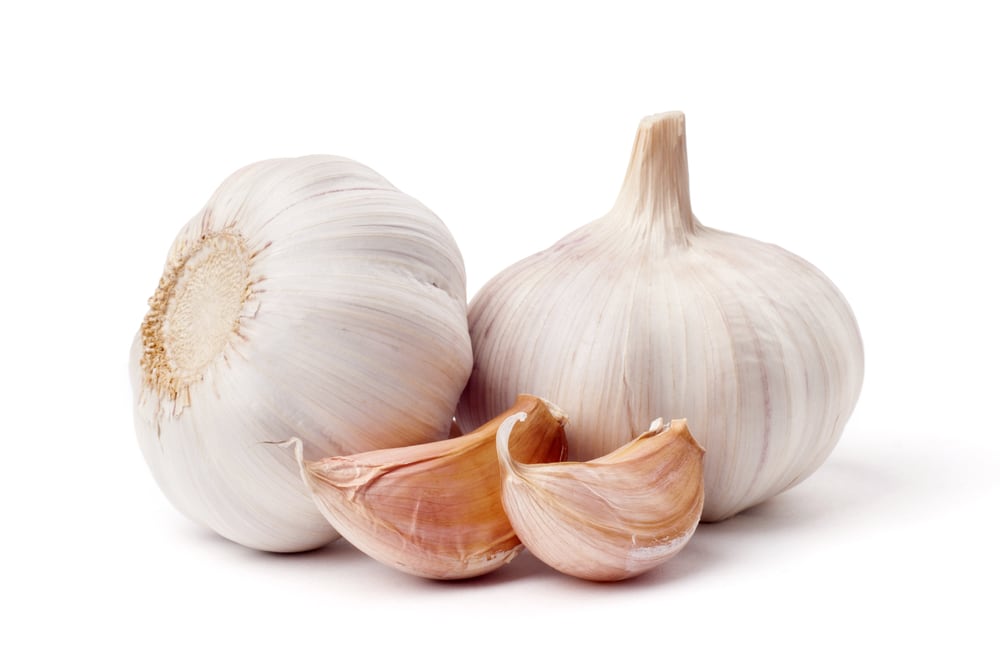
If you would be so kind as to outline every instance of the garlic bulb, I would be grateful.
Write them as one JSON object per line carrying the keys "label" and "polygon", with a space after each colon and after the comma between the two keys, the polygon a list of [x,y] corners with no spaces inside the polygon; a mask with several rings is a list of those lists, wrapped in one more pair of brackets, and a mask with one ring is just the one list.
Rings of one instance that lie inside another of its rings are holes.
{"label": "garlic bulb", "polygon": [[557,461],[565,455],[564,416],[557,408],[537,397],[521,396],[510,409],[469,434],[438,442],[374,451],[311,462],[304,461],[299,443],[295,445],[303,477],[324,517],[354,546],[383,563],[417,576],[439,579],[467,578],[487,573],[508,563],[522,550],[501,503],[501,477],[496,446],[497,430],[508,416],[516,414],[527,421],[508,447],[519,460],[532,463]]}
{"label": "garlic bulb", "polygon": [[859,397],[863,373],[862,341],[851,309],[834,285],[812,265],[781,248],[700,225],[690,210],[683,114],[669,113],[642,120],[621,192],[609,214],[567,235],[549,249],[518,262],[489,281],[469,304],[475,366],[457,413],[461,426],[480,423],[523,392],[545,396],[573,417],[567,429],[570,460],[591,460],[639,434],[650,416],[683,417],[706,451],[704,520],[720,520],[767,499],[803,480],[825,460],[837,441]]}
{"label": "garlic bulb", "polygon": [[497,448],[503,476],[502,505],[518,537],[536,557],[563,573],[587,580],[614,581],[634,577],[668,561],[688,543],[698,525],[704,501],[703,470],[704,449],[692,438],[684,420],[674,420],[665,431],[662,418],[655,420],[648,430],[629,443],[604,456],[587,462],[558,462],[531,464],[519,461],[509,447],[511,433],[525,414],[521,413],[506,419],[497,432]]}
{"label": "garlic bulb", "polygon": [[267,444],[298,436],[309,459],[440,439],[448,434],[457,402],[472,365],[466,314],[464,265],[450,232],[432,212],[365,166],[340,157],[310,156],[253,163],[230,176],[179,234],[170,251],[162,278],[131,349],[130,366],[138,441],[154,477],[170,501],[185,514],[239,544],[269,551],[299,551],[323,545],[337,536],[314,505],[300,477],[294,454]]}

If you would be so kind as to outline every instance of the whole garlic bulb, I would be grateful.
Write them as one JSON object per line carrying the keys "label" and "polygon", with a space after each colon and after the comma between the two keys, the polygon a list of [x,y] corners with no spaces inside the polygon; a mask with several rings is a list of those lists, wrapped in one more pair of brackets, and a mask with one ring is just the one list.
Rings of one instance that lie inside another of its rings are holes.
{"label": "whole garlic bulb", "polygon": [[836,287],[812,265],[779,247],[706,227],[692,215],[689,199],[684,115],[670,112],[641,121],[621,193],[609,214],[567,235],[549,249],[518,262],[489,281],[471,302],[469,313],[475,365],[457,414],[461,426],[476,425],[506,407],[519,392],[546,397],[568,413],[568,459],[587,460],[603,455],[642,432],[652,416],[686,418],[691,432],[706,449],[704,521],[720,520],[767,499],[803,480],[827,459],[859,397],[863,373],[862,341],[852,311]]}
{"label": "whole garlic bulb", "polygon": [[131,350],[130,367],[138,441],[152,473],[169,500],[185,514],[239,544],[269,551],[301,551],[325,544],[338,536],[315,506],[302,481],[294,453],[268,444],[298,437],[309,459],[442,439],[448,435],[455,407],[472,365],[466,313],[464,264],[452,235],[433,213],[370,169],[351,160],[327,155],[257,162],[231,175],[179,234],[170,251],[162,277]]}

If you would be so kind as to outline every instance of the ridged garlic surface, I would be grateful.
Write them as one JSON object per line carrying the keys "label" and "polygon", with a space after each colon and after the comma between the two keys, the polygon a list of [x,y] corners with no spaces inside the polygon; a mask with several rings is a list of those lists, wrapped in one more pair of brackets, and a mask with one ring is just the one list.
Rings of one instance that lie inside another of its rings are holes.
{"label": "ridged garlic surface", "polygon": [[301,479],[294,453],[269,444],[298,436],[309,459],[442,439],[449,433],[454,410],[472,364],[466,314],[464,265],[458,247],[446,227],[431,211],[362,164],[332,155],[262,161],[241,169],[226,180],[197,215],[182,229],[170,250],[162,278],[131,349],[130,367],[137,438],[155,479],[170,501],[190,518],[245,546],[272,551],[300,551],[321,546],[338,536],[315,507]]}
{"label": "ridged garlic surface", "polygon": [[609,214],[571,233],[550,248],[518,262],[489,281],[471,301],[469,313],[475,365],[458,410],[459,425],[474,425],[508,405],[518,392],[545,396],[573,417],[567,428],[569,460],[589,460],[604,454],[643,431],[650,416],[686,418],[690,430],[706,450],[704,521],[722,520],[788,489],[817,469],[833,449],[859,397],[863,374],[863,349],[858,326],[847,302],[830,280],[808,262],[776,246],[703,226],[692,214],[689,198],[684,115],[670,112],[641,121],[621,193]]}

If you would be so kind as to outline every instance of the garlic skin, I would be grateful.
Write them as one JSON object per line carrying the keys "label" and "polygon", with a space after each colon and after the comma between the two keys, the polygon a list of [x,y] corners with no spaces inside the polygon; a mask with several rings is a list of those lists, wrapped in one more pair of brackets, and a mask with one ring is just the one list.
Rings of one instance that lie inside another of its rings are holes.
{"label": "garlic skin", "polygon": [[303,458],[300,444],[295,444],[302,475],[323,515],[350,543],[378,561],[405,572],[426,578],[455,579],[474,577],[494,570],[513,560],[522,548],[501,503],[501,476],[496,447],[496,432],[506,418],[514,414],[527,421],[509,446],[518,458],[530,462],[556,461],[565,456],[564,413],[543,399],[524,395],[518,398],[514,406],[469,434],[438,442],[369,452],[308,462]]}
{"label": "garlic skin", "polygon": [[526,464],[518,461],[509,448],[510,435],[525,414],[517,414],[505,420],[498,430],[496,444],[503,475],[502,504],[520,540],[536,557],[559,571],[585,580],[614,581],[632,578],[668,561],[688,543],[698,525],[704,502],[703,467],[704,450],[691,435],[684,420],[673,420],[665,431],[662,418],[654,421],[648,430],[629,443],[604,456],[588,462],[558,462],[543,464]]}
{"label": "garlic skin", "polygon": [[508,404],[515,393],[528,392],[549,398],[574,418],[567,431],[571,460],[592,460],[643,431],[648,416],[683,416],[706,451],[704,521],[720,521],[792,487],[817,469],[833,449],[859,397],[863,374],[863,343],[852,311],[836,287],[817,268],[779,247],[700,225],[690,210],[684,114],[670,113],[646,118],[640,124],[621,193],[609,214],[571,233],[550,248],[518,262],[491,279],[472,300],[469,311],[475,366],[456,415],[461,426],[475,424]]}
{"label": "garlic skin", "polygon": [[365,166],[334,155],[269,160],[248,166],[229,177],[175,239],[150,308],[132,345],[129,364],[137,439],[156,481],[170,501],[186,515],[238,544],[267,551],[300,551],[322,546],[338,536],[314,506],[300,476],[294,453],[269,446],[297,434],[309,459],[444,438],[451,427],[454,409],[472,365],[466,314],[464,265],[456,243],[442,222],[429,210]]}

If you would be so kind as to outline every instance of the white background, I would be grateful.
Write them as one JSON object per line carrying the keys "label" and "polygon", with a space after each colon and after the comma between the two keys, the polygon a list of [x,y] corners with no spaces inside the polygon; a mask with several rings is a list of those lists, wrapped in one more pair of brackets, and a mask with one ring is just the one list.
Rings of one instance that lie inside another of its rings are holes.
{"label": "white background", "polygon": [[[0,9],[0,156],[3,421],[0,665],[210,666],[437,662],[441,666],[493,665],[704,666],[711,664],[897,666],[922,660],[951,666],[997,666],[998,530],[998,267],[995,233],[1000,222],[1000,23],[982,3],[943,3],[616,3],[588,4],[295,3],[34,3]],[[470,296],[494,273],[607,211],[617,194],[637,122],[643,115],[675,109],[686,111],[693,209],[703,223],[780,244],[815,263],[840,287],[855,309],[866,344],[866,380],[860,403],[830,461],[801,486],[726,523],[702,527],[684,552],[661,569],[631,583],[597,586],[562,577],[527,555],[488,577],[465,583],[433,583],[393,572],[342,543],[299,557],[249,552],[191,524],[166,503],[142,461],[133,433],[125,358],[173,237],[228,173],[255,159],[332,152],[366,163],[429,206],[450,226],[466,257]]]}

